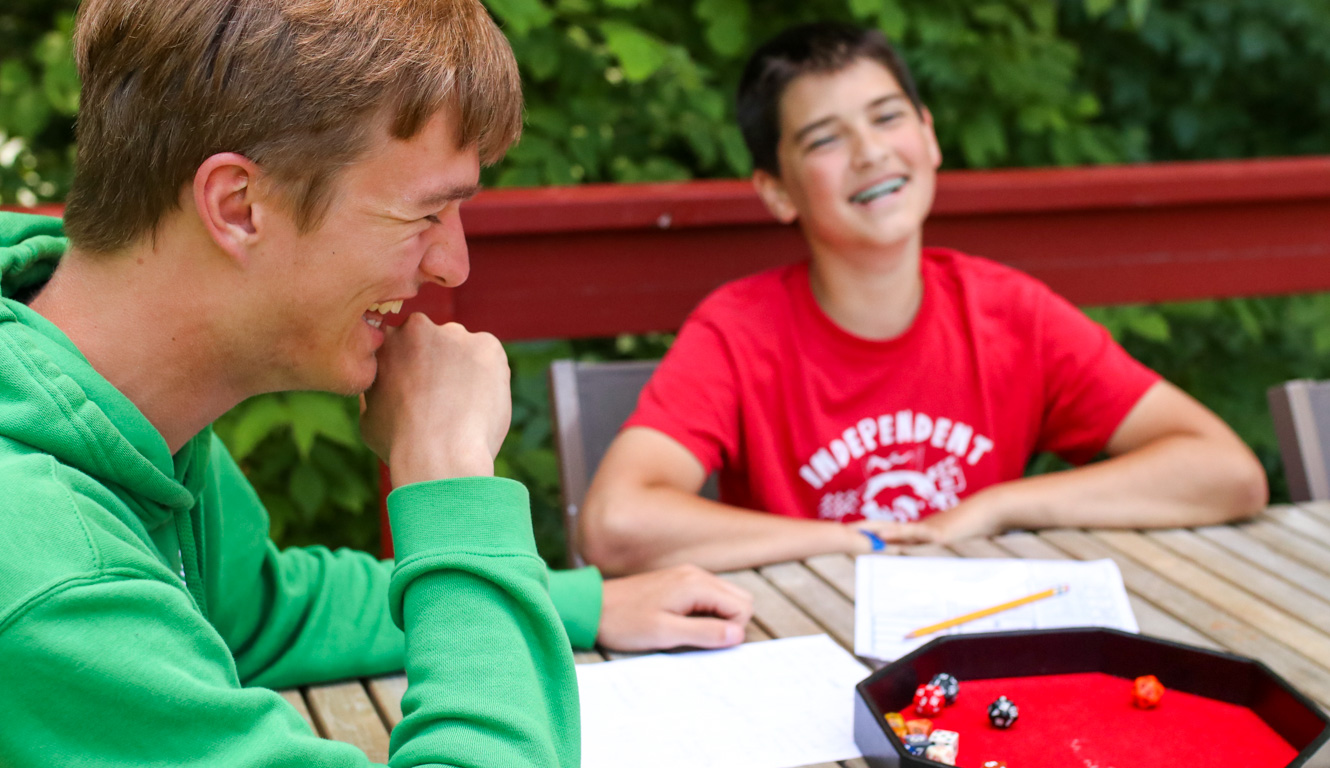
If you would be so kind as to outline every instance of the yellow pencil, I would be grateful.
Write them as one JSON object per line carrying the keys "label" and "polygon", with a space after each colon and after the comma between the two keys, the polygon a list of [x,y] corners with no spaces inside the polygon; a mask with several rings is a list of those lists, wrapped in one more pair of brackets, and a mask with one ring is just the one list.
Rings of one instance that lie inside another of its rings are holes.
{"label": "yellow pencil", "polygon": [[972,612],[915,630],[905,635],[905,639],[912,639],[924,636],[955,626],[1043,599],[1062,594],[1069,590],[1069,585],[1063,584],[1043,591],[994,606]]}

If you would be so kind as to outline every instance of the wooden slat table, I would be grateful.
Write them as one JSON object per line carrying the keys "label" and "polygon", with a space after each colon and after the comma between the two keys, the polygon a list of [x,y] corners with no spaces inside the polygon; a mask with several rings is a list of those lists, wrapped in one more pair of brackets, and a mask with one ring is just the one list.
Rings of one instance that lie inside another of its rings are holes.
{"label": "wooden slat table", "polygon": [[[1271,507],[1256,519],[1235,525],[1156,531],[1057,530],[1013,533],[951,545],[911,547],[904,554],[922,556],[1114,559],[1121,571],[1142,633],[1213,649],[1225,650],[1261,660],[1320,705],[1330,710],[1330,502]],[[849,556],[831,555],[723,575],[755,596],[755,615],[747,630],[746,642],[823,633],[853,651],[854,562]],[[283,691],[319,734],[360,746],[375,762],[387,761],[388,733],[401,719],[400,701],[407,684],[401,675]],[[631,655],[604,651],[575,653],[576,663],[597,663]],[[862,759],[815,768],[865,768]]]}

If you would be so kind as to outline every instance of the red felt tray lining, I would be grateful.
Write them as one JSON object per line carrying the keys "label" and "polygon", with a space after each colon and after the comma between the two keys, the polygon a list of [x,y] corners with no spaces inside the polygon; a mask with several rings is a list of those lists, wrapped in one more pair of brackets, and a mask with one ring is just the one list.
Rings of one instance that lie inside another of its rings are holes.
{"label": "red felt tray lining", "polygon": [[[1004,760],[1010,768],[1049,766],[1080,768],[1173,768],[1177,766],[1243,766],[1247,768],[1274,768],[1286,766],[1298,752],[1248,708],[1174,690],[1167,690],[1159,707],[1147,711],[1132,705],[1132,681],[1098,672],[1065,675],[961,681],[958,700],[932,719],[935,727],[959,732],[958,767],[979,768],[985,760]],[[1019,707],[1019,720],[1010,730],[999,730],[989,725],[986,707],[1000,695],[1005,695]],[[902,712],[906,720],[917,717],[911,706]]]}

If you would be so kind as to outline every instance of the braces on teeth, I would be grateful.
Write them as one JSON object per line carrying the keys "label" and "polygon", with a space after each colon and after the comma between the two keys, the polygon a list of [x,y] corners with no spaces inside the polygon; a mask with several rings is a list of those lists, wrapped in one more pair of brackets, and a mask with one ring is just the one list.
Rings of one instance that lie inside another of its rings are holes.
{"label": "braces on teeth", "polygon": [[904,177],[898,177],[873,186],[851,197],[851,202],[856,203],[866,203],[888,194],[893,193],[898,190],[904,185],[905,181]]}

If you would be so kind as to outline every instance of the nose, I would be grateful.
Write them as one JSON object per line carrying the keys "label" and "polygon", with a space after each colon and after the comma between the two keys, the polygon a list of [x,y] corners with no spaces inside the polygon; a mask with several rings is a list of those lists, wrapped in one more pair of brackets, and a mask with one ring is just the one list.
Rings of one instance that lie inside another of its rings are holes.
{"label": "nose", "polygon": [[888,138],[880,131],[874,131],[871,126],[861,126],[854,131],[853,142],[853,160],[857,168],[870,168],[886,159],[890,153],[890,144]]}
{"label": "nose", "polygon": [[451,206],[441,218],[441,222],[431,229],[430,238],[420,264],[420,271],[425,281],[439,284],[450,287],[455,287],[464,283],[469,274],[469,253],[461,221],[456,206]]}

